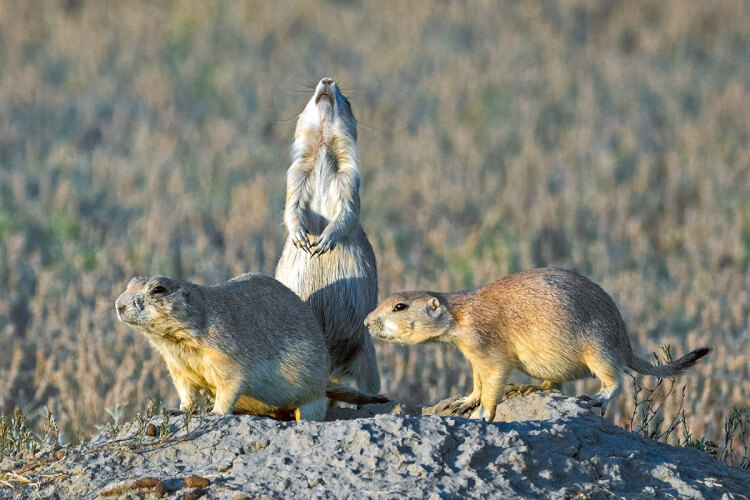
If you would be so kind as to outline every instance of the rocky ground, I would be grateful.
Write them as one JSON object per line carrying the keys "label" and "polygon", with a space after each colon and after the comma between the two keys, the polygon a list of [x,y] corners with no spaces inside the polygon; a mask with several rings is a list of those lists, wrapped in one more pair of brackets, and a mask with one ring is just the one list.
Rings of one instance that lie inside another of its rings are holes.
{"label": "rocky ground", "polygon": [[37,457],[0,461],[0,497],[80,498],[116,497],[224,498],[460,498],[464,497],[563,498],[645,497],[650,498],[750,498],[750,472],[728,466],[694,449],[678,448],[648,440],[614,426],[599,417],[583,401],[553,393],[536,393],[509,399],[498,406],[497,423],[486,423],[453,416],[440,416],[429,412],[451,413],[448,403],[420,410],[396,404],[370,405],[358,410],[331,408],[327,422],[285,422],[245,415],[192,417],[188,423],[182,414],[153,417],[149,423],[130,422],[121,429],[114,440],[106,430],[84,445],[46,452]]}

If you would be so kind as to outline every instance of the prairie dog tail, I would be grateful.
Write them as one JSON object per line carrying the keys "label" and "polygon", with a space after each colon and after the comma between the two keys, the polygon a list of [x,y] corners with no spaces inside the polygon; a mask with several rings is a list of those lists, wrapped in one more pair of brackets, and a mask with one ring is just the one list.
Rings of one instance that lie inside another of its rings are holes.
{"label": "prairie dog tail", "polygon": [[712,348],[704,347],[693,351],[671,363],[663,365],[653,365],[649,362],[633,354],[628,364],[630,368],[642,374],[660,377],[674,377],[682,374],[699,360],[710,352]]}
{"label": "prairie dog tail", "polygon": [[326,396],[331,399],[355,405],[373,404],[386,403],[391,401],[384,396],[367,394],[359,391],[333,382],[329,382],[326,389]]}

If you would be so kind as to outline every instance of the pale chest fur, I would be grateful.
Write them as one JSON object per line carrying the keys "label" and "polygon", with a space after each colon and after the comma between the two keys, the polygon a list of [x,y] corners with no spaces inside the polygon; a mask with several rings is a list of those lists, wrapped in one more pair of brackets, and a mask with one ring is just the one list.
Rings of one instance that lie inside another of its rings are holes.
{"label": "pale chest fur", "polygon": [[337,181],[336,175],[338,170],[337,160],[330,145],[324,142],[319,145],[316,154],[312,156],[311,167],[308,172],[306,191],[303,200],[304,206],[311,223],[310,231],[321,230],[337,215],[338,205],[342,198],[341,187]]}
{"label": "pale chest fur", "polygon": [[213,349],[191,345],[187,342],[173,342],[165,340],[151,338],[151,342],[159,351],[167,364],[169,370],[173,377],[179,378],[191,384],[208,388],[213,392],[224,383],[227,373],[233,363],[228,357]]}
{"label": "pale chest fur", "polygon": [[300,200],[301,215],[308,230],[313,233],[320,233],[330,221],[336,218],[341,208],[342,200],[350,199],[358,194],[347,192],[354,187],[341,182],[338,176],[340,167],[338,155],[342,152],[337,149],[342,141],[338,136],[342,133],[334,127],[324,125],[304,129],[299,132],[295,142],[295,155],[300,164],[304,177],[301,187]]}

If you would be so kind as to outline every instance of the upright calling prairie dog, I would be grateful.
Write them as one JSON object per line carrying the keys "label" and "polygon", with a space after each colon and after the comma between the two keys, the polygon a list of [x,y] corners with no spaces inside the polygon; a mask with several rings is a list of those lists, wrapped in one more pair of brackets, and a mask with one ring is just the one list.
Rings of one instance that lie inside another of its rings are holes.
{"label": "upright calling prairie dog", "polygon": [[227,414],[235,409],[261,415],[278,415],[293,411],[297,420],[324,420],[326,413],[326,396],[356,404],[388,401],[383,398],[365,395],[328,382],[328,356],[323,335],[312,312],[293,292],[271,277],[260,274],[247,273],[213,286],[203,286],[164,276],[145,276],[133,278],[115,303],[118,318],[141,331],[159,351],[165,360],[181,400],[180,408],[184,410],[196,401],[200,388],[206,388],[216,395],[213,413]]}
{"label": "upright calling prairie dog", "polygon": [[593,374],[601,380],[601,389],[594,398],[601,405],[603,415],[609,402],[619,391],[624,368],[629,368],[643,374],[670,377],[681,374],[709,352],[709,348],[698,349],[670,364],[655,366],[633,354],[624,322],[613,300],[601,287],[575,272],[550,268],[542,268],[515,273],[477,290],[443,293],[417,291],[397,293],[383,300],[365,321],[372,334],[386,341],[410,344],[429,342],[446,342],[455,345],[471,363],[473,370],[473,392],[459,402],[464,411],[479,404],[471,416],[492,421],[510,374],[515,369],[551,383],[559,383],[577,379]]}
{"label": "upright calling prairie dog", "polygon": [[297,293],[313,310],[325,335],[331,361],[331,375],[335,378],[346,376],[353,377],[360,389],[374,394],[379,392],[380,382],[374,349],[363,323],[366,314],[377,305],[377,272],[374,252],[359,221],[360,203],[360,170],[356,124],[349,102],[333,79],[323,77],[298,119],[292,151],[292,163],[287,172],[287,193],[284,219],[288,235],[276,272],[276,278]]}

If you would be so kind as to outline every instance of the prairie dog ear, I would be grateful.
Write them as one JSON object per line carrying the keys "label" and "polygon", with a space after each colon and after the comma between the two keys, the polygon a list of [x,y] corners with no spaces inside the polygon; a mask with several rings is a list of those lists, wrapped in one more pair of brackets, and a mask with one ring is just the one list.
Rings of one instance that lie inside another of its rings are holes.
{"label": "prairie dog ear", "polygon": [[426,309],[429,316],[437,318],[440,314],[441,311],[440,308],[441,305],[438,299],[434,297],[430,297],[427,302]]}

